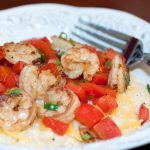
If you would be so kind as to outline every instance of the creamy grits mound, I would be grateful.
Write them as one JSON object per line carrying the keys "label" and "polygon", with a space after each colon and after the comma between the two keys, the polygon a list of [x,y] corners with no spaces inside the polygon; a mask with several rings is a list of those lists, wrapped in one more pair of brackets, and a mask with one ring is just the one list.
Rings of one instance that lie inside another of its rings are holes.
{"label": "creamy grits mound", "polygon": [[[76,123],[74,120],[71,124],[65,136],[59,136],[54,133],[48,128],[44,126],[40,120],[36,120],[33,126],[21,132],[10,132],[6,130],[0,129],[0,144],[5,144],[19,146],[37,148],[47,148],[64,146],[66,147],[70,147],[81,144],[81,138],[78,130],[77,129]],[[118,94],[117,97],[118,107],[114,111],[109,114],[108,114],[115,122],[118,125],[122,132],[122,134],[125,134],[134,131],[139,128],[141,127],[140,121],[138,118],[138,111],[141,104],[144,103],[149,109],[150,107],[150,96],[147,90],[145,85],[143,84],[131,73],[130,75],[131,81],[126,92],[122,94]]]}
{"label": "creamy grits mound", "polygon": [[141,123],[139,119],[138,118],[138,114],[140,106],[144,103],[150,110],[150,95],[147,90],[146,86],[139,80],[135,76],[131,71],[130,76],[130,84],[127,89],[125,93],[119,94],[117,96],[117,100],[118,106],[110,115],[110,116],[115,122],[118,125],[122,132],[122,134],[128,133],[137,129],[141,127]]}

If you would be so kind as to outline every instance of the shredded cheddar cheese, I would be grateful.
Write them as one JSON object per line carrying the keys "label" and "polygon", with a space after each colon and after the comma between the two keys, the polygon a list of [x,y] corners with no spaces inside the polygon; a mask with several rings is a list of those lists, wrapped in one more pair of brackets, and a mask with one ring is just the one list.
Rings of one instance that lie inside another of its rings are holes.
{"label": "shredded cheddar cheese", "polygon": [[[121,94],[118,94],[117,98],[118,108],[117,108],[110,114],[108,115],[113,118],[118,125],[122,132],[122,133],[126,133],[130,131],[132,131],[136,129],[141,127],[140,121],[138,117],[134,103],[135,103],[135,100],[133,99],[134,98],[129,96],[125,93]],[[133,91],[135,92],[134,88]],[[134,93],[133,94],[134,96]]]}

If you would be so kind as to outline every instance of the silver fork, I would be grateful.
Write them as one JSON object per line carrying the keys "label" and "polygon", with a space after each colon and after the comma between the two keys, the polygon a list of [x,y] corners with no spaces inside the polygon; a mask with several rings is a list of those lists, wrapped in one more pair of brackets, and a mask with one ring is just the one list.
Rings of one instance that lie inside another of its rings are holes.
{"label": "silver fork", "polygon": [[[100,49],[101,50],[105,50],[112,47],[112,46],[115,47],[120,50],[120,53],[122,53],[126,59],[127,61],[126,63],[130,66],[133,64],[135,64],[142,61],[148,65],[150,66],[150,53],[144,53],[143,50],[143,45],[141,41],[141,40],[123,33],[109,29],[106,28],[102,26],[94,24],[89,21],[88,22],[80,18],[79,19],[79,24],[77,25],[75,25],[76,32],[74,31],[71,33],[75,36],[91,45],[92,45]],[[104,43],[105,43],[109,46],[107,47],[106,48],[105,44],[100,43],[90,39],[90,38],[87,37],[91,37],[101,41]],[[88,36],[84,36],[85,32]],[[103,34],[98,33],[99,31]],[[86,27],[81,27],[84,25]],[[93,29],[91,30],[93,31],[89,30],[89,29]],[[90,28],[88,29],[86,28]],[[104,36],[105,35],[107,36]]]}

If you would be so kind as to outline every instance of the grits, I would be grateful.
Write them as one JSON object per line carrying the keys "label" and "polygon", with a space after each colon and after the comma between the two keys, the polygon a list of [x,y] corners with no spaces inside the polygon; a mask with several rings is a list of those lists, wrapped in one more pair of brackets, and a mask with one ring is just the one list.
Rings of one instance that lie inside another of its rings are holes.
{"label": "grits", "polygon": [[[25,146],[30,147],[47,148],[52,147],[65,146],[69,147],[74,146],[80,144],[81,137],[77,129],[77,124],[74,120],[71,124],[68,130],[66,135],[62,136],[59,136],[52,132],[51,129],[44,126],[39,119],[37,119],[32,127],[31,127],[24,131],[20,132],[11,132],[0,129],[0,144],[9,144]],[[130,83],[126,92],[117,95],[118,108],[117,108],[112,112],[109,115],[115,122],[120,128],[122,132],[122,134],[126,134],[135,130],[141,127],[140,121],[138,118],[138,112],[139,108],[142,103],[145,103],[148,108],[150,108],[150,96],[147,91],[146,87],[132,74],[134,73],[130,73],[131,82]]]}

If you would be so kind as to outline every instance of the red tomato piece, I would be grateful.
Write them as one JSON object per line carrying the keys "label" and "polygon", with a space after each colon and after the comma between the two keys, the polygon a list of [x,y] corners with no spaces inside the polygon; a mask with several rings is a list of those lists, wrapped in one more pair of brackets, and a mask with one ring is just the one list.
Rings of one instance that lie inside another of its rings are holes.
{"label": "red tomato piece", "polygon": [[97,85],[93,83],[81,83],[80,85],[85,91],[88,96],[91,95],[91,96],[100,97],[106,95],[110,95],[115,97],[117,92],[116,91],[116,90],[109,88],[111,87],[101,85]]}
{"label": "red tomato piece", "polygon": [[18,76],[14,73],[12,73],[8,75],[4,84],[5,84],[5,86],[9,88],[13,88],[13,87],[17,86],[18,82]]}
{"label": "red tomato piece", "polygon": [[112,111],[113,110],[118,107],[118,105],[116,101],[116,98],[109,95],[107,95],[100,98],[96,98],[98,99],[93,100],[93,104],[96,105],[101,109],[102,109],[103,112],[108,113]]}
{"label": "red tomato piece", "polygon": [[59,72],[58,73],[57,65],[53,63],[48,63],[50,64],[47,64],[41,67],[43,68],[39,69],[42,71],[43,70],[50,70],[53,74],[57,76]]}
{"label": "red tomato piece", "polygon": [[75,116],[76,120],[80,122],[82,124],[88,127],[89,128],[91,128],[104,117],[104,116],[103,112],[99,110],[95,107],[93,105],[87,104],[81,104],[75,111]]}
{"label": "red tomato piece", "polygon": [[11,72],[11,69],[9,67],[1,66],[0,67],[0,82],[5,82],[7,77]]}
{"label": "red tomato piece", "polygon": [[102,84],[103,86],[103,84],[106,85],[108,81],[108,74],[106,73],[96,73],[92,80],[93,83],[100,85]]}
{"label": "red tomato piece", "polygon": [[3,65],[1,66],[6,66],[12,68],[14,65],[10,63],[5,59],[1,59],[3,60],[0,60],[0,66]]}
{"label": "red tomato piece", "polygon": [[72,90],[79,98],[81,102],[86,103],[87,103],[88,100],[85,92],[82,87],[79,86],[72,82],[68,82],[65,87],[68,89]]}
{"label": "red tomato piece", "polygon": [[119,128],[111,118],[108,117],[98,122],[93,128],[94,132],[97,134],[98,138],[103,139],[103,140],[110,139],[116,137],[121,136],[121,132]]}
{"label": "red tomato piece", "polygon": [[142,121],[141,124],[145,123],[149,118],[149,109],[143,104],[142,103],[139,109],[139,119]]}
{"label": "red tomato piece", "polygon": [[4,93],[6,89],[4,85],[0,82],[0,94],[3,94]]}
{"label": "red tomato piece", "polygon": [[3,51],[0,50],[0,59],[1,61],[4,57],[4,55]]}
{"label": "red tomato piece", "polygon": [[13,67],[13,71],[18,74],[20,74],[21,71],[25,65],[25,63],[21,61],[17,62]]}
{"label": "red tomato piece", "polygon": [[123,58],[124,63],[126,60],[124,57],[117,52],[110,48],[110,49],[107,50],[105,54],[105,56],[107,59],[111,59],[111,60],[117,55],[118,55]]}
{"label": "red tomato piece", "polygon": [[69,127],[69,124],[67,123],[62,122],[58,120],[48,117],[44,117],[43,120],[44,125],[52,129],[52,131],[59,135],[63,136],[67,131]]}
{"label": "red tomato piece", "polygon": [[18,77],[11,69],[11,68],[4,66],[0,66],[0,82],[2,82],[7,88],[11,88],[16,86],[18,83]]}
{"label": "red tomato piece", "polygon": [[31,44],[43,52],[47,59],[53,59],[57,58],[57,52],[56,51],[52,49],[50,41],[45,37],[44,38],[38,39],[34,38],[36,39],[31,39],[24,42],[26,42]]}
{"label": "red tomato piece", "polygon": [[47,43],[49,43],[50,47],[51,45],[51,44],[48,38],[47,37],[43,37],[42,39],[41,37],[41,40]]}

